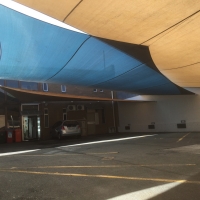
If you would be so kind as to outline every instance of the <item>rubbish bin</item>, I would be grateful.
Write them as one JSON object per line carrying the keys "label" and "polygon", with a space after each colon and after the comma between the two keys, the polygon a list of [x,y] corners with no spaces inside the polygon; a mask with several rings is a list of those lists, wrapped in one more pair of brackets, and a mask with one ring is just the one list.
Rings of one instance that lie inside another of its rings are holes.
{"label": "rubbish bin", "polygon": [[22,140],[22,131],[19,127],[18,129],[15,129],[14,134],[15,132],[14,137],[15,138],[14,141],[17,142],[21,142]]}
{"label": "rubbish bin", "polygon": [[6,131],[4,130],[5,131],[0,131],[0,144],[6,143]]}
{"label": "rubbish bin", "polygon": [[8,129],[7,132],[7,143],[13,143],[14,141],[14,130],[12,129]]}

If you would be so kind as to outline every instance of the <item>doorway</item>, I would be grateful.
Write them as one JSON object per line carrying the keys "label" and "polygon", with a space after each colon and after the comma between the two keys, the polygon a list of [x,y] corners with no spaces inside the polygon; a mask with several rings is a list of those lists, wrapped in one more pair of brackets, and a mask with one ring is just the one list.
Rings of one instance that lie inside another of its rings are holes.
{"label": "doorway", "polygon": [[23,116],[22,118],[23,126],[23,130],[22,135],[24,140],[30,140],[39,139],[40,135],[40,129],[39,120],[40,120],[38,116]]}

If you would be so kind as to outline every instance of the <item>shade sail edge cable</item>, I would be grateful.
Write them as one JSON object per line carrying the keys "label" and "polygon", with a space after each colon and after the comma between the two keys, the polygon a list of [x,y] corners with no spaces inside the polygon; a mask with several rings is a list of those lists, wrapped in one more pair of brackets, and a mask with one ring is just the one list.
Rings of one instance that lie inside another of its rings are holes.
{"label": "shade sail edge cable", "polygon": [[89,37],[85,40],[84,40],[77,50],[75,52],[63,67],[57,72],[52,76],[49,78],[45,80],[48,81],[53,78],[64,69],[67,65],[73,58],[79,50],[87,40],[91,38],[90,34],[89,36],[88,34]]}

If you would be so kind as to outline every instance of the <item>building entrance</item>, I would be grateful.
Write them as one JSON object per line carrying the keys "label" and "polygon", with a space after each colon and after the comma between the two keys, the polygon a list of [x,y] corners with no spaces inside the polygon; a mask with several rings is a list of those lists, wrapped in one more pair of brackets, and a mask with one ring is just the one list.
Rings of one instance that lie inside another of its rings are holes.
{"label": "building entrance", "polygon": [[38,104],[22,104],[22,112],[21,110],[22,116],[22,139],[25,140],[32,140],[39,139],[40,137],[40,121],[39,108]]}
{"label": "building entrance", "polygon": [[40,118],[37,116],[23,116],[23,120],[22,118],[23,124],[23,131],[22,133],[24,140],[28,140],[39,139],[40,137],[40,128],[39,124]]}

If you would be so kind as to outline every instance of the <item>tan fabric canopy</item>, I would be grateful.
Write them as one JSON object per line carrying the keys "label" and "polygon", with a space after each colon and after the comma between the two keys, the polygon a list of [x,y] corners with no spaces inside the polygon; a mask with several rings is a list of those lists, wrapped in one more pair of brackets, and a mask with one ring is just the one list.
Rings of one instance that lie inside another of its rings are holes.
{"label": "tan fabric canopy", "polygon": [[41,12],[57,19],[94,36],[136,44],[140,44],[149,46],[152,58],[160,71],[172,81],[178,85],[184,87],[200,87],[199,74],[200,76],[200,61],[199,57],[200,49],[200,41],[199,37],[200,33],[200,16],[199,12],[200,8],[200,0],[165,0],[161,1],[157,0],[105,0],[61,0],[57,1],[53,0],[15,0],[18,2]]}

